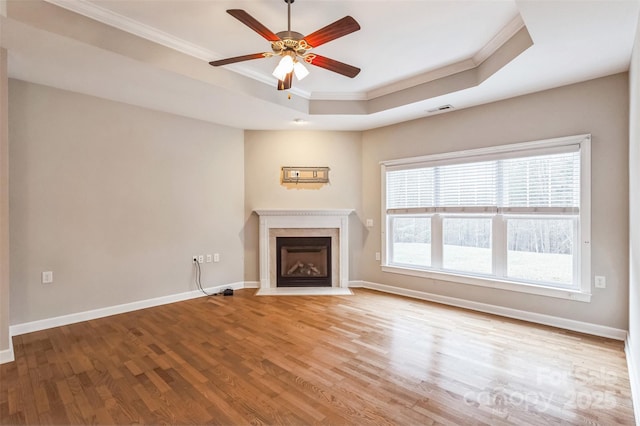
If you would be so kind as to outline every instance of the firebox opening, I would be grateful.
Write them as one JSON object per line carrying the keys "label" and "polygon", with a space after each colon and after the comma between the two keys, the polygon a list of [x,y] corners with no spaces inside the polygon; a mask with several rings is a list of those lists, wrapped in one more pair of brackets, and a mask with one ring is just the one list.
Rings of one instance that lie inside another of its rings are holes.
{"label": "firebox opening", "polygon": [[331,237],[276,237],[277,260],[277,287],[331,287]]}

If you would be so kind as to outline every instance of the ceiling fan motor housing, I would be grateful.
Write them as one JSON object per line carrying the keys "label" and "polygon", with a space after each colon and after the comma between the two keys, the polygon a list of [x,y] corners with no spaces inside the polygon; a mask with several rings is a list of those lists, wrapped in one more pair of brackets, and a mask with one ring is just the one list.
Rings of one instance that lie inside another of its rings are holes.
{"label": "ceiling fan motor housing", "polygon": [[280,54],[284,51],[292,51],[299,55],[303,55],[311,48],[303,38],[305,37],[301,33],[293,31],[282,31],[275,34],[281,39],[270,43],[275,54]]}

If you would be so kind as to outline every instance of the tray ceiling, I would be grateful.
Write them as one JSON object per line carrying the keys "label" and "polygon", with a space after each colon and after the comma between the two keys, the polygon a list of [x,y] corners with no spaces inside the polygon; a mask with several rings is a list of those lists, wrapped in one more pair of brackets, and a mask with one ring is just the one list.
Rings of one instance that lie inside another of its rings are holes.
{"label": "tray ceiling", "polygon": [[274,32],[286,29],[286,5],[283,0],[237,1],[50,0],[46,1],[7,1],[7,17],[2,19],[2,45],[9,50],[9,72],[11,77],[237,127],[249,129],[292,129],[295,118],[309,129],[362,130],[427,116],[441,105],[451,104],[455,110],[628,70],[640,1],[545,1],[481,0],[375,1],[354,0],[332,1],[297,0],[292,6],[292,30],[307,34],[348,14],[361,24],[361,30],[318,47],[315,52],[363,69],[354,80],[310,65],[310,74],[304,81],[296,81],[290,93],[277,92],[271,72],[277,63],[277,58],[262,59],[220,68],[209,67],[207,61],[269,50],[268,42],[228,14],[226,8],[244,9]]}

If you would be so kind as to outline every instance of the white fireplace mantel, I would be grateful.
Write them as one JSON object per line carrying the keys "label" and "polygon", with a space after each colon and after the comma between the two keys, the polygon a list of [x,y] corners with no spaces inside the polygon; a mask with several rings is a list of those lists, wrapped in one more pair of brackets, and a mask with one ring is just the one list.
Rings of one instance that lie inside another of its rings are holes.
{"label": "white fireplace mantel", "polygon": [[336,279],[332,279],[332,287],[348,287],[349,275],[349,248],[348,217],[355,210],[351,209],[292,210],[272,209],[259,209],[254,211],[259,217],[259,242],[260,276],[260,288],[264,289],[277,287],[273,278],[275,269],[274,254],[270,252],[274,250],[270,241],[272,234],[271,230],[284,229],[290,229],[337,230],[338,238],[339,254],[338,258],[339,266],[339,273]]}

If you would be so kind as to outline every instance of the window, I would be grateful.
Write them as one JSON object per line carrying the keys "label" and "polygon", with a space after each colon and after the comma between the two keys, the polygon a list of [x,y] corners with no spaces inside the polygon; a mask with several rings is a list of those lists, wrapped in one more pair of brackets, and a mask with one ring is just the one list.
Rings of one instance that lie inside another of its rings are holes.
{"label": "window", "polygon": [[560,285],[573,285],[575,271],[574,264],[576,260],[574,253],[574,249],[576,237],[574,230],[576,223],[575,218],[507,218],[507,277],[515,279],[519,279],[534,282],[541,282],[556,283]]}
{"label": "window", "polygon": [[415,158],[383,162],[383,213],[386,218],[386,227],[383,237],[383,269],[387,271],[547,295],[588,301],[590,293],[590,177],[590,135],[570,137]]}
{"label": "window", "polygon": [[490,275],[492,271],[491,223],[491,218],[481,217],[443,217],[443,249],[442,268],[447,270],[460,271]]}
{"label": "window", "polygon": [[392,230],[393,239],[390,248],[393,254],[394,261],[399,264],[408,265],[413,265],[425,267],[431,266],[431,219],[427,216],[399,216],[390,218],[390,223]]}

